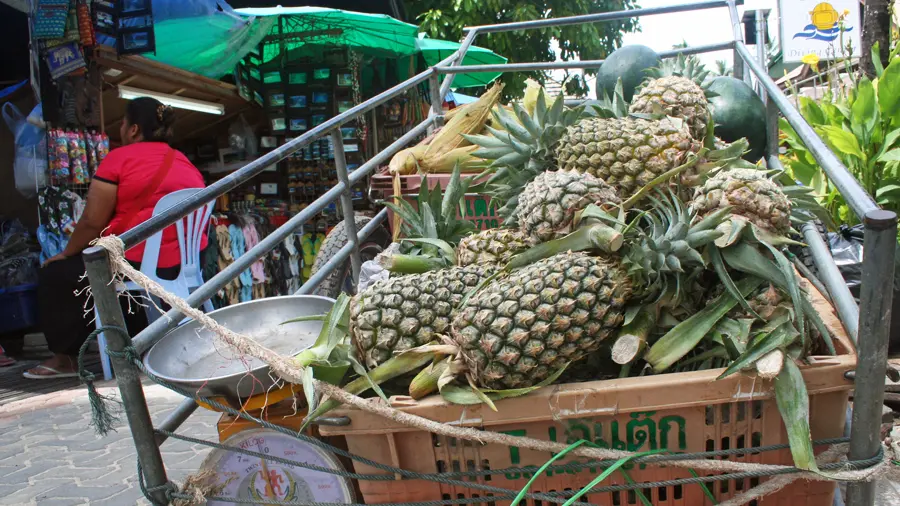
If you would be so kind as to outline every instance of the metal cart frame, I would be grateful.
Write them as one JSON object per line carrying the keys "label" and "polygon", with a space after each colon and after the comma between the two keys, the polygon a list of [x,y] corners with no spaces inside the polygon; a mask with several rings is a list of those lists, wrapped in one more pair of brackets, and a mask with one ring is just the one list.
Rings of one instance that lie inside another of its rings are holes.
{"label": "metal cart frame", "polygon": [[[782,114],[796,131],[866,228],[860,306],[853,299],[825,245],[812,226],[806,226],[803,232],[821,276],[845,328],[857,344],[858,362],[849,459],[868,459],[878,452],[892,300],[894,261],[897,231],[897,215],[880,209],[780,91],[766,71],[763,46],[755,56],[744,43],[736,7],[743,0],[707,0],[671,6],[465,28],[466,36],[457,52],[435,66],[354,107],[254,161],[170,209],[120,236],[128,248],[140,243],[197,208],[231,190],[292,153],[329,134],[333,142],[339,183],[191,294],[187,301],[193,308],[200,305],[332,202],[339,200],[350,240],[329,262],[299,289],[298,294],[309,294],[336,268],[350,258],[355,282],[360,270],[359,243],[384,221],[388,211],[384,208],[362,230],[356,231],[350,189],[430,127],[442,125],[442,98],[449,90],[455,73],[489,71],[505,72],[595,68],[602,64],[602,60],[540,63],[520,63],[460,67],[460,62],[479,34],[563,26],[705,9],[728,8],[734,39],[718,44],[668,51],[661,55],[694,54],[725,49],[733,49],[735,77],[750,83],[754,75],[762,98],[767,103],[768,164],[778,169],[778,118]],[[425,81],[431,81],[432,115],[350,174],[347,170],[343,142],[339,127]],[[137,368],[127,359],[113,354],[112,361],[125,410],[146,482],[151,490],[168,482],[159,447],[164,438],[156,438]],[[96,304],[103,322],[124,328],[124,320],[114,288],[108,255],[104,249],[93,247],[83,254]],[[159,318],[130,341],[114,331],[106,334],[109,349],[118,353],[131,344],[142,355],[184,317],[176,310],[170,310],[167,318]],[[874,502],[875,484],[856,483],[848,485],[848,505],[871,506]],[[173,432],[198,408],[193,399],[186,399],[159,427]],[[756,12],[757,41],[765,33],[766,21],[761,11]],[[152,493],[156,501],[165,502],[164,493],[159,489]]]}

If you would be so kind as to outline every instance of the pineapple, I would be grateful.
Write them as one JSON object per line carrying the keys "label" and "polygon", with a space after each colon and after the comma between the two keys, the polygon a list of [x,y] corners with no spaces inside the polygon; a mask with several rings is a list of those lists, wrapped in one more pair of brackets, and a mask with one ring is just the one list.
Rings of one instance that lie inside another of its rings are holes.
{"label": "pineapple", "polygon": [[595,350],[623,322],[625,305],[633,291],[626,272],[613,260],[576,253],[566,253],[542,260],[514,272],[506,278],[491,283],[471,298],[454,319],[451,332],[470,375],[479,386],[492,389],[506,389],[527,387],[540,382],[567,363],[578,359]]}
{"label": "pineapple", "polygon": [[464,266],[475,264],[504,264],[509,261],[512,256],[525,250],[531,245],[528,236],[518,230],[500,228],[486,230],[462,239],[456,249],[457,265]]}
{"label": "pineapple", "polygon": [[624,118],[587,118],[570,127],[560,140],[557,149],[558,165],[561,170],[575,170],[593,175],[615,188],[621,198],[629,197],[660,175],[682,164],[689,153],[699,151],[701,143],[693,138],[686,124],[679,119],[667,117],[659,120],[651,120],[628,117]]}
{"label": "pineapple", "polygon": [[659,67],[647,71],[648,77],[639,93],[635,96],[629,109],[631,114],[664,114],[682,119],[687,123],[692,136],[701,141],[706,138],[710,116],[708,93],[704,87],[704,83],[710,74],[696,57],[680,55],[677,59],[664,61]]}
{"label": "pineapple", "polygon": [[575,214],[590,204],[617,204],[619,200],[615,191],[601,180],[589,174],[581,174],[575,171],[543,172],[524,187],[518,199],[516,214],[521,231],[534,242],[543,242],[571,232]]}
{"label": "pineapple", "polygon": [[539,89],[532,114],[518,104],[513,104],[513,114],[500,106],[493,111],[495,128],[487,127],[486,131],[491,135],[465,135],[468,141],[480,147],[473,154],[491,162],[490,169],[492,173],[485,185],[484,192],[500,203],[498,213],[508,227],[515,227],[517,196],[524,186],[542,172],[554,169],[556,160],[555,147],[567,128],[585,116],[583,108],[566,109],[560,96],[548,109],[544,91]]}
{"label": "pineapple", "polygon": [[705,184],[697,189],[691,207],[701,216],[728,206],[733,208],[733,214],[745,218],[756,226],[779,235],[787,235],[791,229],[791,203],[778,184],[768,178],[766,171],[753,168],[734,168],[720,172],[707,180]]}
{"label": "pineapple", "polygon": [[[492,281],[473,295],[457,313],[451,327],[451,334],[472,382],[479,387],[491,389],[525,388],[540,383],[565,364],[579,360],[598,347],[623,324],[626,304],[659,304],[661,294],[674,307],[681,303],[683,287],[694,287],[693,279],[705,267],[699,250],[722,235],[714,228],[727,217],[727,210],[692,223],[694,217],[673,194],[667,199],[653,200],[653,210],[640,218],[644,226],[630,227],[624,248],[617,254],[598,256],[568,252],[537,260]],[[596,245],[575,245],[583,230],[605,226],[586,218],[579,230],[565,238],[543,244],[519,256],[527,256],[534,251],[590,249]],[[585,210],[585,216],[599,208]]]}
{"label": "pineapple", "polygon": [[489,265],[473,265],[466,267],[457,267],[398,277],[378,282],[353,298],[350,307],[350,331],[357,350],[359,359],[371,367],[379,365],[391,358],[395,353],[426,344],[436,339],[437,334],[448,332],[454,309],[461,301],[464,295],[496,271],[496,267]]}

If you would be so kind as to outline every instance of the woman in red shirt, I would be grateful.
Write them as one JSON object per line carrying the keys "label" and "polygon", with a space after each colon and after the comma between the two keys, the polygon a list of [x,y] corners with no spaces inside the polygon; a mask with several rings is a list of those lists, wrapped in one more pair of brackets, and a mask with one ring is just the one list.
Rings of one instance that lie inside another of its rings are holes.
{"label": "woman in red shirt", "polygon": [[[24,374],[25,378],[44,379],[75,376],[77,352],[94,327],[93,314],[84,289],[87,285],[81,253],[93,240],[102,235],[121,234],[151,217],[156,204],[165,195],[183,189],[204,187],[204,181],[198,169],[180,152],[169,146],[174,120],[174,111],[153,98],[141,97],[128,103],[120,132],[123,146],[111,151],[101,164],[93,178],[88,192],[85,209],[64,251],[46,261],[39,273],[38,297],[41,327],[54,356]],[[175,225],[164,229],[159,257],[157,274],[164,279],[175,279],[180,269],[180,254]],[[123,306],[129,332],[133,335],[147,325],[143,310]],[[125,252],[126,259],[139,269],[145,246],[141,243]],[[207,238],[204,232],[201,249],[207,246]]]}

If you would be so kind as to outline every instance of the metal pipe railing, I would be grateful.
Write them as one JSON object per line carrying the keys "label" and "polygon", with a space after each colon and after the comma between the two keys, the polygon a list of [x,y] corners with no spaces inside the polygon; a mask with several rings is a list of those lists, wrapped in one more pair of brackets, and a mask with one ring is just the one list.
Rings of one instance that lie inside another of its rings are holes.
{"label": "metal pipe railing", "polygon": [[[731,20],[734,42],[744,44],[744,38],[741,19],[738,15],[736,6],[740,4],[734,0],[727,0],[729,15]],[[733,73],[735,78],[743,80],[749,85],[751,82],[749,73],[747,67],[747,56],[740,54],[736,46],[733,55]]]}
{"label": "metal pipe railing", "polygon": [[868,213],[879,209],[872,197],[867,194],[860,184],[819,137],[798,111],[793,106],[762,67],[755,61],[747,46],[738,41],[734,46],[768,94],[770,100],[772,100],[793,128],[825,172],[829,179],[844,197],[847,203],[856,215],[862,220]]}
{"label": "metal pipe railing", "polygon": [[[348,241],[333,257],[305,282],[295,294],[298,295],[305,295],[310,294],[334,271],[340,266],[344,264],[346,260],[354,252],[354,245]],[[388,213],[387,208],[384,208],[368,223],[360,230],[358,237],[358,242],[362,242],[376,229],[385,221]]]}
{"label": "metal pipe railing", "polygon": [[330,133],[334,151],[335,166],[338,179],[344,188],[340,196],[341,211],[349,244],[353,252],[351,256],[351,267],[354,282],[354,286],[358,281],[361,268],[361,263],[355,218],[352,199],[352,186],[350,182],[344,149],[343,136],[341,130],[335,130]]}
{"label": "metal pipe railing", "polygon": [[[451,75],[465,73],[490,72],[512,72],[558,70],[578,69],[600,67],[605,60],[581,60],[579,61],[543,62],[535,63],[523,63],[480,65],[454,66],[438,66],[434,67],[438,73]],[[734,48],[734,40],[719,43],[668,50],[658,53],[661,58],[670,58],[682,55],[692,55]]]}
{"label": "metal pipe railing", "polygon": [[[510,31],[556,27],[635,18],[644,16],[693,11],[724,7],[728,7],[731,0],[709,0],[697,2],[657,7],[608,12],[538,20],[466,27],[464,31],[470,32],[475,31],[479,33],[494,33]],[[736,0],[738,5],[743,5],[743,0]]]}
{"label": "metal pipe railing", "polygon": [[[855,390],[848,459],[872,458],[881,448],[880,434],[883,414],[884,390],[890,333],[892,304],[894,287],[895,254],[897,246],[897,215],[891,211],[875,210],[866,214],[864,221],[865,232],[863,249],[864,253],[860,297],[859,339],[857,346],[858,360],[855,377]],[[876,481],[847,483],[847,506],[870,506],[874,505]]]}

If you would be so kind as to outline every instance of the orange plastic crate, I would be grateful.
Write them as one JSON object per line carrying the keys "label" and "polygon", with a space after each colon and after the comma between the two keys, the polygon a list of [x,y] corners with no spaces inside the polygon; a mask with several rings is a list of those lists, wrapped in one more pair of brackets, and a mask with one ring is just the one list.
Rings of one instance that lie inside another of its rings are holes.
{"label": "orange plastic crate", "polygon": [[[465,219],[474,222],[477,230],[483,230],[500,227],[502,220],[497,214],[495,205],[490,202],[490,197],[478,195],[469,195],[465,197],[466,207]],[[401,192],[405,200],[415,207],[423,176],[417,175],[400,176]],[[392,176],[379,174],[371,177],[372,195],[388,201],[394,194]],[[450,179],[450,174],[428,174],[428,180],[429,188],[434,188],[439,185],[444,190]],[[389,210],[388,223],[393,224],[394,216],[393,212]],[[472,176],[472,174],[464,174],[463,177]]]}
{"label": "orange plastic crate", "polygon": [[[774,399],[771,383],[741,373],[716,381],[721,370],[703,371],[550,386],[521,397],[497,402],[498,413],[485,406],[453,406],[435,395],[417,402],[403,397],[392,398],[393,405],[408,412],[443,422],[561,442],[586,439],[603,446],[632,451],[667,449],[674,452],[698,452],[785,444],[788,440]],[[347,427],[320,427],[322,435],[345,435],[349,451],[381,463],[420,473],[479,470],[543,465],[552,455],[524,449],[454,440],[410,428],[366,412],[346,408],[335,414],[351,417]],[[812,439],[842,437],[849,392],[853,385],[843,375],[856,367],[854,348],[830,305],[812,289],[813,301],[835,338],[838,357],[817,357],[811,365],[801,366],[810,396]],[[425,481],[359,481],[359,486],[366,504],[483,497],[486,506],[506,506],[509,501],[492,501],[486,492]],[[797,482],[756,503],[762,506],[831,506],[835,484],[826,482]],[[644,495],[656,506],[695,506],[712,504],[698,485],[643,489]],[[534,482],[531,492],[549,492],[582,488],[601,471],[589,468],[576,471],[547,473]],[[627,471],[638,484],[691,477],[685,469],[635,465]],[[635,493],[626,491],[592,494],[580,500],[604,506],[642,504]],[[720,502],[757,484],[758,480],[712,482],[707,485]],[[519,491],[530,477],[509,474],[477,478],[478,483]],[[788,449],[750,456],[728,457],[737,461],[789,465],[792,461]],[[615,473],[600,486],[625,483],[622,473]],[[356,473],[378,473],[382,471],[354,462]],[[526,506],[541,506],[539,501],[528,501]],[[571,462],[574,457],[561,459],[556,464]]]}

